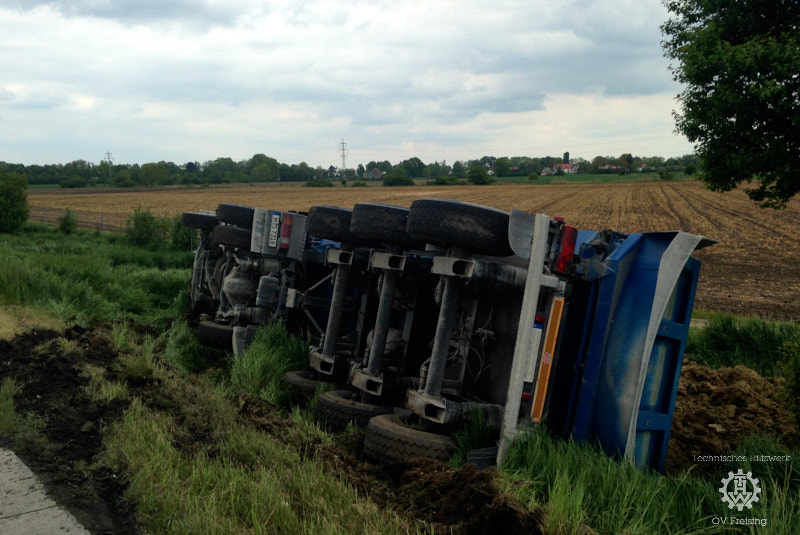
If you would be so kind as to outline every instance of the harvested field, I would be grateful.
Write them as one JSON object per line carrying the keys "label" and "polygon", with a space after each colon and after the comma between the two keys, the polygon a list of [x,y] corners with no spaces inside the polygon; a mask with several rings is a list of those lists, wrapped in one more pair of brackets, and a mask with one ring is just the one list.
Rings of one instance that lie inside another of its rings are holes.
{"label": "harvested field", "polygon": [[583,229],[611,228],[623,232],[681,230],[717,239],[720,243],[695,254],[703,263],[696,304],[697,309],[800,321],[800,248],[793,241],[794,234],[800,229],[800,200],[793,200],[785,210],[779,211],[758,208],[741,190],[722,194],[709,191],[699,181],[563,185],[510,185],[442,187],[420,186],[416,187],[310,188],[291,185],[270,185],[143,191],[99,191],[29,190],[29,203],[33,208],[66,209],[93,212],[109,221],[121,221],[139,205],[158,215],[215,208],[220,201],[284,210],[306,210],[314,204],[328,204],[349,207],[364,201],[384,202],[407,206],[416,198],[435,197],[462,200],[509,210],[513,208],[564,217],[567,223]]}

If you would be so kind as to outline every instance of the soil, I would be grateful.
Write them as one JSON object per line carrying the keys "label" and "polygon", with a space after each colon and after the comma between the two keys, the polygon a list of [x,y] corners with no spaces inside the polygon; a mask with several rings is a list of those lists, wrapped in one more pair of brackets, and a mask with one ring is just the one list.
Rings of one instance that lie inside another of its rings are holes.
{"label": "soil", "polygon": [[[798,440],[798,428],[788,408],[781,379],[761,377],[758,373],[742,366],[722,368],[715,370],[685,359],[680,380],[667,459],[666,471],[674,473],[692,467],[696,473],[710,473],[718,470],[723,463],[707,462],[694,463],[695,456],[726,455],[752,435],[772,435],[785,444],[796,444]],[[765,452],[747,452],[751,454],[757,454]]]}
{"label": "soil", "polygon": [[[0,432],[0,445],[15,451],[41,480],[55,501],[66,508],[93,534],[139,534],[145,532],[137,521],[136,506],[125,499],[126,482],[122,474],[115,474],[96,461],[102,450],[102,429],[121,417],[130,402],[118,400],[108,403],[93,402],[87,393],[88,377],[82,372],[87,364],[105,368],[107,379],[118,379],[117,355],[107,335],[102,332],[74,327],[62,333],[51,330],[31,331],[17,336],[10,341],[0,341],[0,379],[11,376],[20,388],[14,399],[16,414],[33,416],[41,422],[41,432],[46,440],[12,440]],[[346,478],[350,484],[382,506],[391,507],[401,515],[427,522],[437,532],[459,535],[479,535],[492,533],[539,534],[543,517],[540,511],[531,512],[520,507],[498,488],[495,469],[480,470],[474,464],[456,470],[445,464],[422,458],[383,467],[366,462],[357,447],[345,449],[319,443],[288,444],[304,456],[321,460]],[[129,398],[141,397],[151,409],[169,411],[185,436],[178,436],[176,445],[189,455],[211,434],[204,428],[202,415],[187,414],[187,404],[176,410],[171,393],[154,379],[126,377]],[[287,436],[286,427],[294,424],[273,407],[256,398],[241,396],[235,400],[241,420],[279,438]]]}
{"label": "soil", "polygon": [[[132,534],[141,532],[136,522],[135,507],[124,499],[125,482],[107,469],[92,467],[96,456],[102,451],[102,428],[120,417],[127,404],[122,401],[98,404],[91,401],[84,388],[89,379],[81,375],[84,362],[109,369],[116,356],[107,338],[74,326],[62,334],[51,330],[33,331],[19,335],[9,342],[0,340],[0,376],[14,378],[20,389],[14,399],[16,414],[21,415],[34,415],[40,420],[46,443],[37,440],[12,442],[0,432],[0,444],[16,453],[40,479],[56,502],[70,511],[93,534]],[[67,348],[58,341],[63,338],[76,344]]]}

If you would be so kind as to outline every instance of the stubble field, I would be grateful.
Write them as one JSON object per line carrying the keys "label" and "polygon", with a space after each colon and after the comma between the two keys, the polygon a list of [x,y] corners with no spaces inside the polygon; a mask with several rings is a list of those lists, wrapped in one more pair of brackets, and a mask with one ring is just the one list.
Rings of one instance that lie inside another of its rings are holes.
{"label": "stubble field", "polygon": [[106,222],[111,227],[122,222],[138,206],[159,215],[215,208],[221,201],[280,210],[305,210],[318,203],[350,208],[356,203],[370,201],[408,206],[416,199],[426,197],[451,198],[509,210],[514,208],[530,212],[564,217],[567,223],[582,229],[610,228],[622,232],[680,230],[713,238],[720,243],[694,254],[703,262],[696,303],[696,309],[800,321],[800,247],[795,240],[800,230],[800,200],[793,200],[785,210],[760,209],[741,190],[723,194],[707,191],[699,181],[564,185],[507,185],[442,187],[420,186],[415,187],[307,188],[292,184],[144,191],[98,191],[29,190],[28,201],[37,220],[46,208],[51,223],[59,211],[68,208]]}

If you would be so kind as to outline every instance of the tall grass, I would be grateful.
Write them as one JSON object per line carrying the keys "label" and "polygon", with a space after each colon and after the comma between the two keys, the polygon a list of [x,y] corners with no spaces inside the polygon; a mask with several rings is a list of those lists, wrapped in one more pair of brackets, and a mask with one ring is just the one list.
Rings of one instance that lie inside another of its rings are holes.
{"label": "tall grass", "polygon": [[690,330],[686,352],[691,359],[713,368],[728,366],[743,365],[756,371],[763,376],[775,376],[779,371],[778,363],[781,359],[780,348],[788,343],[800,342],[800,325],[790,322],[772,322],[757,318],[740,318],[724,314],[710,314],[704,328]]}
{"label": "tall grass", "polygon": [[274,322],[260,328],[257,332],[254,340],[245,354],[233,359],[230,372],[230,384],[235,390],[244,391],[260,397],[276,405],[282,404],[290,394],[289,388],[281,379],[286,372],[307,367],[308,357],[308,343],[289,334],[284,323]]}
{"label": "tall grass", "polygon": [[216,362],[215,353],[212,349],[202,345],[199,341],[196,334],[185,321],[175,321],[165,334],[166,340],[166,346],[163,353],[163,357],[166,362],[174,367],[187,372],[197,372],[205,370],[213,366]]}
{"label": "tall grass", "polygon": [[[110,430],[106,443],[108,447],[105,462],[127,473],[131,483],[125,496],[137,504],[140,518],[147,532],[169,534],[287,533],[298,534],[380,533],[393,534],[418,532],[416,527],[362,497],[313,456],[304,455],[280,442],[275,437],[240,422],[235,410],[218,391],[195,384],[196,392],[180,392],[175,401],[190,400],[194,407],[174,407],[169,414],[152,411],[135,399],[122,420]],[[192,426],[191,418],[203,418],[203,427],[209,431],[201,442],[192,442],[191,452],[179,447],[186,426]],[[299,437],[295,439],[319,443],[321,433],[316,429],[317,436]],[[173,393],[187,386],[179,382],[170,384]],[[286,434],[297,432],[287,420]],[[172,413],[183,414],[178,420]]]}
{"label": "tall grass", "polygon": [[[688,473],[676,476],[665,476],[641,471],[627,463],[616,462],[596,448],[552,438],[541,428],[514,442],[504,467],[504,476],[513,479],[517,494],[524,503],[543,507],[547,513],[545,531],[549,533],[578,533],[582,532],[643,534],[662,533],[714,533],[725,532],[711,522],[714,517],[745,516],[768,519],[769,525],[779,532],[790,532],[800,525],[800,497],[796,485],[797,468],[794,461],[770,466],[738,463],[733,469],[752,470],[755,477],[762,476],[762,491],[766,499],[756,503],[749,512],[733,515],[719,494],[720,478],[701,479]],[[774,442],[748,443],[747,454],[775,452],[778,447]]]}
{"label": "tall grass", "polygon": [[139,324],[158,328],[166,326],[171,319],[184,311],[183,305],[192,262],[191,252],[151,251],[124,244],[119,238],[81,230],[68,236],[36,225],[27,225],[19,235],[5,236],[0,243],[0,304],[13,305],[35,305],[47,307],[60,319],[66,322],[87,325],[96,323],[132,319]]}

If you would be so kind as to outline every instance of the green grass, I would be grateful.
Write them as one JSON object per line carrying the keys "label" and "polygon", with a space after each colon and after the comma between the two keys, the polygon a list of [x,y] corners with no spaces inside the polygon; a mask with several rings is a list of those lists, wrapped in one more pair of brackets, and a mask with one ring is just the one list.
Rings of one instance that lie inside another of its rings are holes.
{"label": "green grass", "polygon": [[14,401],[14,397],[19,391],[21,387],[13,377],[4,377],[0,385],[0,433],[12,438],[18,446],[24,444],[34,448],[43,448],[48,444],[42,432],[44,425],[42,418],[34,415],[21,415],[17,412]]}
{"label": "green grass", "polygon": [[163,359],[172,366],[186,372],[199,372],[209,369],[217,363],[217,352],[201,344],[198,339],[195,331],[184,321],[175,321],[164,335],[166,339],[166,346],[163,352]]}
{"label": "green grass", "polygon": [[[515,182],[537,184],[541,185],[548,184],[577,184],[600,183],[646,182],[661,181],[657,173],[632,173],[627,175],[609,174],[576,174],[557,176],[553,175],[543,176],[538,176],[535,181],[531,181],[526,177],[500,177],[496,179],[498,183],[509,182]],[[696,176],[686,175],[683,173],[673,173],[673,177],[670,181],[686,181],[697,180]]]}
{"label": "green grass", "polygon": [[19,388],[15,381],[12,377],[4,377],[0,386],[0,431],[13,432],[16,427],[18,418],[14,406],[14,398]]}
{"label": "green grass", "polygon": [[[176,405],[169,414],[148,409],[142,402],[135,400],[121,421],[109,431],[105,461],[128,475],[131,483],[125,497],[137,503],[139,516],[148,532],[167,534],[285,533],[290,534],[379,533],[394,534],[418,532],[417,528],[361,496],[313,455],[303,454],[268,434],[242,423],[224,393],[201,382],[192,383],[163,377],[176,395]],[[288,440],[318,444],[331,441],[318,429],[294,425],[288,420],[282,436]],[[208,432],[199,440],[192,440],[190,452],[177,446],[187,440],[181,434],[199,423]]]}
{"label": "green grass", "polygon": [[[552,438],[541,428],[521,437],[513,444],[500,476],[525,505],[543,507],[546,513],[545,533],[651,534],[656,533],[717,533],[725,531],[712,524],[712,518],[733,516],[769,519],[770,533],[791,533],[800,523],[800,496],[796,485],[798,452],[790,452],[793,461],[789,463],[771,463],[771,467],[737,463],[728,467],[734,471],[740,468],[753,471],[754,477],[761,476],[763,499],[749,511],[737,514],[728,510],[719,493],[720,477],[702,479],[689,473],[676,476],[664,476],[639,470],[627,463],[613,460],[600,451],[589,446]],[[758,439],[762,442],[747,442],[738,451],[742,454],[784,452],[788,451],[769,439]]]}
{"label": "green grass", "polygon": [[95,402],[107,403],[116,399],[124,399],[128,397],[128,391],[126,385],[118,381],[110,380],[106,377],[106,369],[101,367],[85,363],[82,368],[81,374],[88,379],[89,383],[85,388],[86,393],[91,400]]}
{"label": "green grass", "polygon": [[756,371],[763,376],[775,376],[779,371],[778,363],[781,358],[780,347],[788,343],[800,341],[800,325],[792,322],[772,322],[757,318],[740,318],[725,314],[705,314],[706,325],[702,328],[691,329],[687,343],[686,354],[693,360],[713,368],[743,365]]}
{"label": "green grass", "polygon": [[455,468],[463,466],[467,461],[468,451],[493,446],[497,440],[492,440],[491,428],[488,421],[484,420],[481,414],[476,411],[469,422],[454,434],[454,438],[456,442],[456,448],[448,463]]}
{"label": "green grass", "polygon": [[192,256],[189,251],[151,251],[127,245],[116,236],[105,236],[84,230],[67,236],[44,226],[28,224],[19,235],[3,235],[0,239],[0,257],[4,258],[0,270],[0,304],[7,305],[45,306],[64,322],[88,325],[100,322],[134,320],[137,324],[162,329],[171,319],[186,310],[185,303]]}
{"label": "green grass", "polygon": [[308,343],[289,334],[283,323],[271,323],[259,329],[253,342],[244,355],[233,358],[230,371],[230,386],[236,391],[243,391],[260,397],[276,405],[284,404],[290,393],[288,386],[281,380],[284,374],[291,370],[306,369],[308,361]]}

